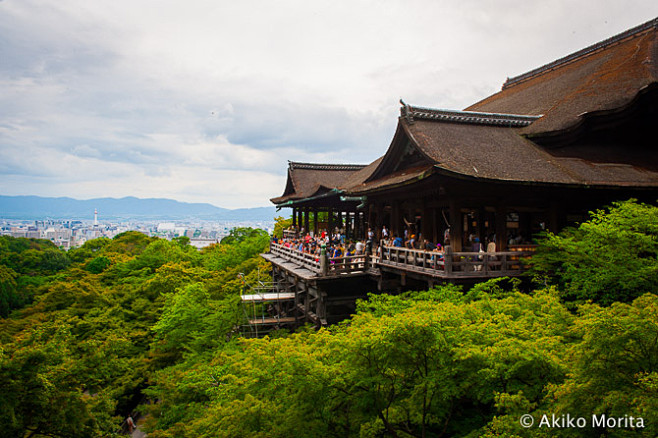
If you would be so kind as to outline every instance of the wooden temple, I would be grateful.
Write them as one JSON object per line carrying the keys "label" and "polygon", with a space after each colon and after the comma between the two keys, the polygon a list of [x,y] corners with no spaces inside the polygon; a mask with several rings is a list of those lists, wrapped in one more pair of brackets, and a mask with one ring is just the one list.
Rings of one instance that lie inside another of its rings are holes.
{"label": "wooden temple", "polygon": [[[410,277],[430,286],[437,281],[519,274],[523,269],[518,257],[510,255],[513,251],[529,249],[534,235],[543,230],[556,231],[585,219],[588,212],[617,200],[633,198],[652,203],[658,199],[658,140],[655,133],[658,120],[658,18],[630,30],[514,78],[508,78],[501,91],[460,111],[418,107],[402,102],[395,134],[386,153],[368,165],[317,164],[289,162],[287,183],[283,195],[271,200],[279,208],[291,208],[295,228],[306,232],[343,227],[347,235],[363,239],[370,227],[379,239],[384,225],[394,236],[412,232],[431,242],[445,244],[454,257],[447,255],[441,270],[423,251],[389,249],[358,263],[347,263],[354,270],[332,275],[343,283],[349,274],[358,275],[361,288],[366,276],[378,290],[400,289]],[[275,247],[265,257],[272,262],[276,276],[288,291],[304,293],[297,284],[304,281],[306,289],[316,288],[316,303],[323,300],[322,307],[344,286],[331,286],[332,273],[299,260]],[[496,242],[496,253],[475,260],[467,254],[474,236]],[[326,307],[312,309],[314,313],[326,315]],[[326,222],[318,221],[318,212],[326,212]],[[299,269],[309,271],[303,275],[294,274]],[[479,262],[480,270],[468,265]]]}

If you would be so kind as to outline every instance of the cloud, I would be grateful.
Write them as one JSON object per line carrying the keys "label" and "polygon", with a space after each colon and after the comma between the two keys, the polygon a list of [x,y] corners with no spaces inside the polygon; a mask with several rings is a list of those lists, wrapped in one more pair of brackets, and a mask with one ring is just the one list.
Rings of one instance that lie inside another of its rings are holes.
{"label": "cloud", "polygon": [[517,75],[657,16],[658,4],[648,0],[637,1],[631,9],[625,0],[584,1],[576,8],[566,0],[547,2],[478,1],[382,0],[309,2],[299,0],[235,2],[203,0],[188,2],[165,0],[94,2],[79,0],[6,0],[0,3],[0,176],[0,190],[5,194],[30,194],[81,197],[112,196],[152,196],[238,207],[263,205],[283,191],[287,161],[368,163],[385,152],[395,131],[401,98],[414,105],[460,109],[500,89],[506,77]]}

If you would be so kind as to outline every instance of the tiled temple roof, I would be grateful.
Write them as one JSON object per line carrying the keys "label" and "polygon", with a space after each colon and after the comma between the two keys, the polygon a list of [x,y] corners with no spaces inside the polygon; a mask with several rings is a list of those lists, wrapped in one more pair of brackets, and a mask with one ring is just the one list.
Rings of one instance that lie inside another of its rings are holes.
{"label": "tiled temple roof", "polygon": [[353,174],[363,169],[366,165],[350,164],[333,164],[289,162],[287,182],[285,192],[280,196],[270,200],[275,204],[281,204],[287,201],[302,199],[317,195],[323,191],[329,191],[340,186]]}
{"label": "tiled temple roof", "polygon": [[499,113],[530,114],[542,114],[543,116],[523,129],[521,133],[529,136],[542,135],[568,131],[579,125],[587,114],[613,111],[627,105],[637,98],[639,92],[658,81],[658,18],[637,27],[519,76],[507,80],[501,91],[467,108],[466,111],[479,111]]}
{"label": "tiled temple roof", "polygon": [[413,107],[403,103],[401,110],[402,117],[406,118],[408,122],[413,123],[414,119],[434,120],[447,122],[497,126],[524,127],[532,123],[542,116],[538,115],[528,115],[506,114],[492,113],[469,111],[460,111],[440,109],[435,109],[419,107]]}

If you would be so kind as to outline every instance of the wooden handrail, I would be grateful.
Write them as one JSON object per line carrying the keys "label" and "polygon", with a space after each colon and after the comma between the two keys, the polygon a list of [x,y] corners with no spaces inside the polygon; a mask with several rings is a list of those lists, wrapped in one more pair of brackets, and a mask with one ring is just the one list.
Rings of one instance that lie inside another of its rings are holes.
{"label": "wooden handrail", "polygon": [[444,276],[472,276],[476,277],[485,276],[517,275],[524,271],[523,258],[532,254],[532,251],[510,251],[490,253],[484,252],[453,252],[443,253],[398,247],[382,247],[382,253],[379,265],[390,265],[409,269],[414,271],[427,272],[443,271]]}
{"label": "wooden handrail", "polygon": [[484,252],[452,252],[442,253],[401,247],[387,246],[381,248],[381,255],[358,255],[329,258],[324,273],[318,256],[301,252],[294,248],[288,248],[281,244],[270,243],[270,252],[320,275],[334,275],[355,272],[362,272],[381,266],[388,266],[413,271],[448,277],[457,276],[486,277],[512,275],[518,275],[525,270],[523,258],[531,255],[534,251],[510,251],[490,253]]}
{"label": "wooden handrail", "polygon": [[[351,256],[344,256],[328,258],[328,266],[327,275],[350,272],[357,272],[364,271],[371,267],[372,263],[366,255],[355,255]],[[297,263],[301,266],[313,271],[317,273],[321,273],[321,265],[318,256],[301,252],[297,249],[285,247],[284,245],[271,242],[270,247],[270,252],[286,259]]]}

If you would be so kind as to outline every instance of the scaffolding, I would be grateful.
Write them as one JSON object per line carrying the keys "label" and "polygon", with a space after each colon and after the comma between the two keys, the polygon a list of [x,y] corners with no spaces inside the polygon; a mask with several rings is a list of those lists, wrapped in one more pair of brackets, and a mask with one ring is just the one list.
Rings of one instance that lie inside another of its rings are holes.
{"label": "scaffolding", "polygon": [[300,320],[297,314],[297,309],[295,303],[295,293],[282,291],[279,283],[258,281],[254,284],[250,284],[244,281],[244,276],[240,274],[243,279],[243,288],[241,296],[241,303],[246,323],[241,325],[241,336],[255,338],[264,336],[275,330],[296,328]]}

